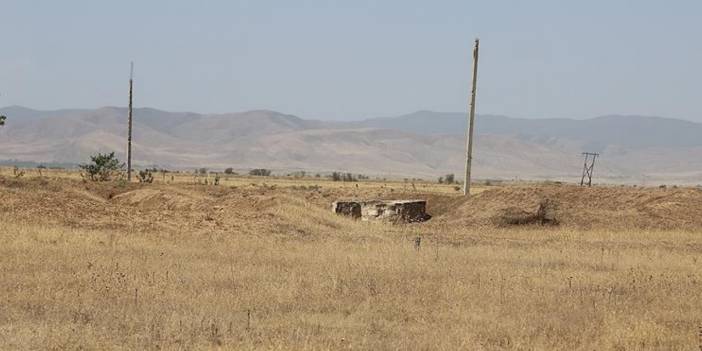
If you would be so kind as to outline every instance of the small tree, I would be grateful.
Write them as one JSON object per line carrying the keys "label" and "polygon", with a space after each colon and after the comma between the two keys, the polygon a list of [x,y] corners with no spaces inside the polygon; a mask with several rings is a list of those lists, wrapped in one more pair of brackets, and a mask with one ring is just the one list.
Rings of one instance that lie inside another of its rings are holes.
{"label": "small tree", "polygon": [[233,175],[234,173],[233,168],[226,168],[224,171],[225,174],[228,175]]}
{"label": "small tree", "polygon": [[2,115],[0,115],[0,126],[4,126],[6,120],[6,116]]}
{"label": "small tree", "polygon": [[455,180],[455,178],[454,174],[448,174],[445,176],[445,180],[446,184],[453,184]]}
{"label": "small tree", "polygon": [[115,157],[114,152],[112,152],[108,154],[97,153],[97,155],[91,156],[91,163],[83,164],[79,166],[82,171],[81,174],[84,179],[88,179],[92,181],[109,181],[123,177],[124,165]]}
{"label": "small tree", "polygon": [[154,180],[153,175],[151,170],[147,169],[143,170],[140,170],[138,173],[137,178],[140,183],[153,183]]}
{"label": "small tree", "polygon": [[440,176],[438,179],[438,183],[441,184],[445,183],[444,182],[444,180],[443,176]]}

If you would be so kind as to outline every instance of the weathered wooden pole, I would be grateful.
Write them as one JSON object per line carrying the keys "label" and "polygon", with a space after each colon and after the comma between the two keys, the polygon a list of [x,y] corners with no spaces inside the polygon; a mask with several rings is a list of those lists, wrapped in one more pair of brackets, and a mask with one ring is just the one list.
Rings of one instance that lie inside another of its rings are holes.
{"label": "weathered wooden pole", "polygon": [[478,58],[479,52],[479,39],[476,38],[473,53],[473,67],[472,86],[470,103],[469,112],[468,127],[466,135],[466,160],[464,184],[463,191],[465,196],[470,196],[471,171],[474,130],[475,104],[477,83]]}
{"label": "weathered wooden pole", "polygon": [[134,65],[132,61],[130,64],[129,95],[128,114],[128,136],[127,159],[127,180],[131,182],[132,174],[131,158],[132,156],[132,111],[133,89],[133,71]]}

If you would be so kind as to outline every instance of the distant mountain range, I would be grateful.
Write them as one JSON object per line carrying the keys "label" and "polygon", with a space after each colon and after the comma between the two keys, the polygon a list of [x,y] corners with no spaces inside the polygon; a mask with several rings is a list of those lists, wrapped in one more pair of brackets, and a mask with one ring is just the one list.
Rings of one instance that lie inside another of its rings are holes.
{"label": "distant mountain range", "polygon": [[[184,112],[169,112],[148,108],[134,110],[134,161],[136,165],[192,169],[198,167],[221,169],[269,168],[280,173],[295,170],[314,172],[346,171],[384,177],[435,177],[449,173],[461,174],[463,170],[466,118],[465,113],[445,113],[422,111],[402,116],[347,122],[331,122],[305,119],[272,111],[261,110],[238,113],[208,115]],[[635,116],[606,116],[584,120],[562,119],[522,119],[491,115],[478,115],[474,174],[479,178],[576,180],[580,177],[583,150],[602,153],[595,170],[595,178],[605,182],[656,183],[674,182],[692,184],[702,183],[702,124],[676,119]],[[114,151],[124,158],[127,109],[114,107],[49,111],[39,111],[17,106],[1,108],[0,113],[8,116],[7,124],[0,129],[0,160],[65,163],[80,163],[96,152]]]}
{"label": "distant mountain range", "polygon": [[[531,138],[550,138],[555,137],[583,141],[593,151],[602,151],[609,145],[637,148],[650,147],[681,147],[702,146],[702,124],[683,120],[655,117],[610,115],[585,120],[563,119],[522,119],[493,115],[481,115],[476,122],[476,130],[478,134],[509,135]],[[442,113],[427,111],[420,111],[410,114],[397,117],[369,119],[358,123],[362,126],[385,129],[396,129],[419,134],[449,134],[464,135],[467,124],[466,113]]]}

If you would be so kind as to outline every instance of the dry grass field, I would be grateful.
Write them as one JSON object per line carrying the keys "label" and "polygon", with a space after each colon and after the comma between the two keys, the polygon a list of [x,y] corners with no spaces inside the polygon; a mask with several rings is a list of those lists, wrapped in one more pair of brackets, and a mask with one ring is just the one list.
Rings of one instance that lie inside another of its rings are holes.
{"label": "dry grass field", "polygon": [[[396,179],[380,180],[375,179],[352,182],[334,182],[325,176],[319,178],[310,176],[298,178],[294,177],[260,177],[244,175],[227,175],[220,172],[220,185],[241,187],[254,185],[261,186],[287,187],[316,186],[323,184],[325,188],[343,188],[364,190],[370,190],[387,188],[397,191],[420,191],[426,193],[451,194],[458,194],[461,190],[460,185],[439,184],[434,180],[400,180]],[[154,183],[161,184],[187,184],[204,183],[212,184],[215,177],[214,173],[206,175],[194,175],[194,171],[184,171],[180,172],[153,172]],[[24,169],[25,174],[24,179],[42,177],[68,179],[81,180],[80,172],[74,170],[56,169]],[[10,178],[14,177],[14,169],[10,167],[0,167],[0,175]],[[479,185],[473,189],[476,194],[485,188]]]}
{"label": "dry grass field", "polygon": [[[583,188],[558,185],[483,187],[475,198],[466,201],[450,186],[416,184],[413,189],[403,182],[368,182],[344,184],[315,179],[273,179],[238,177],[224,180],[219,186],[193,184],[192,176],[150,184],[84,183],[74,174],[28,174],[16,180],[6,168],[0,177],[0,349],[104,350],[109,349],[189,349],[533,350],[698,350],[701,342],[702,309],[702,191],[695,189]],[[363,223],[331,214],[329,203],[340,197],[427,198],[433,219],[421,224]],[[490,220],[506,207],[524,205],[528,210],[543,196],[560,201],[558,226],[501,226]],[[421,248],[415,249],[415,237],[421,237]]]}

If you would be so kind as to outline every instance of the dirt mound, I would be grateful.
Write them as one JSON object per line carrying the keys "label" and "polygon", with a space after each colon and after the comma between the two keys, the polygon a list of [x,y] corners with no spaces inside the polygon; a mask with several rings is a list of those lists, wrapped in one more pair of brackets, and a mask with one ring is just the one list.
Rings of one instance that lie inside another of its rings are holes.
{"label": "dirt mound", "polygon": [[336,189],[328,188],[277,188],[261,186],[231,187],[222,186],[102,183],[87,183],[76,180],[47,178],[23,179],[0,177],[0,218],[26,222],[38,222],[84,228],[119,228],[135,232],[150,232],[155,230],[182,231],[202,233],[250,233],[285,232],[285,226],[296,225],[303,217],[318,216],[306,220],[332,227],[338,225],[329,221],[329,204],[340,198],[369,198],[394,200],[415,198],[427,200],[427,212],[434,217],[426,225],[485,226],[504,226],[558,224],[566,227],[589,228],[633,228],[702,230],[702,190],[693,188],[582,187],[562,185],[505,186],[491,188],[468,199],[460,195],[394,191],[383,188],[367,190],[352,188]]}
{"label": "dirt mound", "polygon": [[556,213],[559,205],[554,201],[550,199],[543,199],[539,204],[538,209],[534,212],[530,212],[518,207],[509,207],[503,210],[501,214],[492,219],[494,223],[500,226],[525,225],[533,224],[546,225],[557,225],[559,224]]}
{"label": "dirt mound", "polygon": [[279,233],[284,236],[290,234],[283,229],[298,223],[299,217],[287,218],[280,215],[291,209],[293,203],[301,202],[294,210],[307,211],[316,207],[313,202],[308,204],[309,198],[323,198],[319,191],[290,191],[265,187],[244,187],[207,186],[191,184],[179,184],[173,185],[112,182],[96,183],[64,178],[35,178],[17,179],[0,176],[0,220],[11,220],[22,223],[37,223],[87,229],[118,229],[133,233],[173,233],[184,232],[193,235],[230,235],[240,233],[259,235],[263,233]]}
{"label": "dirt mound", "polygon": [[[562,226],[585,228],[617,228],[679,229],[696,230],[702,228],[702,190],[693,188],[645,188],[623,187],[594,187],[590,188],[567,185],[539,185],[537,186],[514,186],[490,189],[469,199],[455,209],[438,218],[439,221],[460,225],[493,226],[558,222]],[[545,202],[550,205],[544,207]]]}
{"label": "dirt mound", "polygon": [[130,191],[116,195],[111,199],[114,202],[124,205],[136,207],[149,210],[192,210],[199,201],[198,197],[172,191],[167,192],[163,190],[154,188],[144,188]]}
{"label": "dirt mound", "polygon": [[58,182],[53,180],[41,178],[19,179],[9,179],[0,177],[0,215],[14,218],[29,223],[37,221],[52,223],[78,223],[89,219],[93,214],[103,216],[108,215],[107,208],[107,200],[99,194],[92,191],[77,181],[64,181]]}

